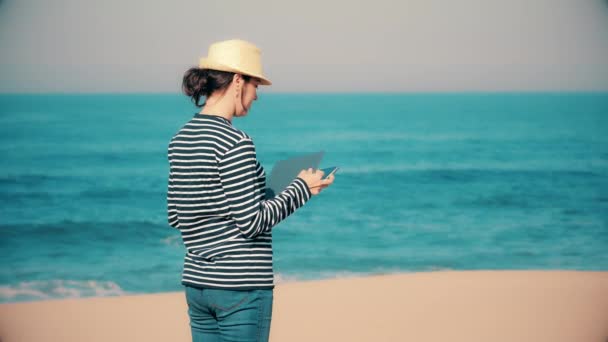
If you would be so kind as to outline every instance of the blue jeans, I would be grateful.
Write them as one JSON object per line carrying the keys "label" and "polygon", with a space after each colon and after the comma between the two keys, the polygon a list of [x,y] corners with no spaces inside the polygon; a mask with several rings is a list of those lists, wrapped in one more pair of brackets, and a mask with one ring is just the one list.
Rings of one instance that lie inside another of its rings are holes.
{"label": "blue jeans", "polygon": [[223,342],[268,341],[272,316],[273,290],[231,290],[200,288],[185,286],[186,298],[193,342]]}

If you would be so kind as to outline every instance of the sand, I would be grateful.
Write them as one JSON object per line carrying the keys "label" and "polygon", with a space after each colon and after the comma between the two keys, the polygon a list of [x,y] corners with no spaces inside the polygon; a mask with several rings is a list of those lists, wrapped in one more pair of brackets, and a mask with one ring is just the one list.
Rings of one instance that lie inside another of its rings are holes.
{"label": "sand", "polygon": [[[439,271],[286,283],[276,285],[270,340],[274,342],[287,341],[493,341],[608,342],[608,272],[550,271]],[[54,300],[0,304],[0,337],[2,342],[39,341],[83,342],[110,341],[191,341],[186,302],[183,292]]]}

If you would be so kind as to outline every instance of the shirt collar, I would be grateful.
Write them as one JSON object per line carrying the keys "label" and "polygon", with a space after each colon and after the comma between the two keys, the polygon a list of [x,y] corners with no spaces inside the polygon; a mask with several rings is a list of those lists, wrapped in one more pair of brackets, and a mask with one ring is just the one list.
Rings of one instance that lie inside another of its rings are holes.
{"label": "shirt collar", "polygon": [[223,117],[218,115],[208,114],[204,114],[197,112],[196,111],[194,117],[197,118],[206,118],[214,120],[223,122],[229,125],[232,125],[232,122],[229,120]]}

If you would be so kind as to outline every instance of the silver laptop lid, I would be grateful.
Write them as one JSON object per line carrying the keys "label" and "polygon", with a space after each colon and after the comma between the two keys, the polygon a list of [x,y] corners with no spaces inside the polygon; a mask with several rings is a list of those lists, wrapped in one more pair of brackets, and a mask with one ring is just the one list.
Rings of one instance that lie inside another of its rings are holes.
{"label": "silver laptop lid", "polygon": [[324,155],[324,151],[320,151],[313,153],[294,157],[279,161],[275,163],[269,178],[267,179],[266,194],[266,199],[271,198],[285,189],[297,176],[301,170],[311,168],[318,169],[321,161]]}

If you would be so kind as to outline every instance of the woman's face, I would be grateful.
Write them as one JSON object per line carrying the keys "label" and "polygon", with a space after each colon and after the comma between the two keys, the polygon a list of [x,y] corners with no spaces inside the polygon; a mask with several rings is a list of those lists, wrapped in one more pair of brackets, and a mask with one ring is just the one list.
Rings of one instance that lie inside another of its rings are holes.
{"label": "woman's face", "polygon": [[235,97],[235,106],[236,110],[235,112],[235,116],[245,116],[248,112],[252,105],[253,101],[257,100],[257,89],[260,83],[258,79],[252,77],[249,82],[246,82],[240,77],[235,78],[236,91],[238,96]]}

